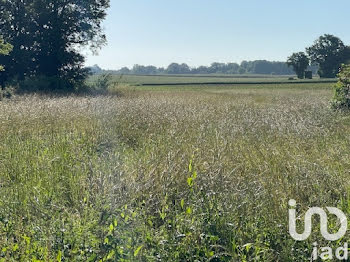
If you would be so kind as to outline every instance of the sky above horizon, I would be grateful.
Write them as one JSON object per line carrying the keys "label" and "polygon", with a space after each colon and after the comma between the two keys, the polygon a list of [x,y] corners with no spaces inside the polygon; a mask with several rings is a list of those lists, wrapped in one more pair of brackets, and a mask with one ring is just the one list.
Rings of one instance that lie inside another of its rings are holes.
{"label": "sky above horizon", "polygon": [[90,66],[96,64],[105,69],[118,69],[125,66],[131,67],[135,64],[165,67],[173,62],[186,63],[191,66],[209,65],[213,62],[237,62],[262,59],[273,61],[285,61],[291,53],[302,51],[321,35],[326,34],[333,34],[341,38],[345,44],[350,45],[350,22],[349,18],[350,0],[333,1],[327,0],[296,0],[292,1],[270,0],[247,0],[243,1],[231,0],[179,0],[175,1],[165,0],[111,0],[111,7],[104,25],[108,43],[95,55],[88,51],[84,52],[87,57],[86,65]]}

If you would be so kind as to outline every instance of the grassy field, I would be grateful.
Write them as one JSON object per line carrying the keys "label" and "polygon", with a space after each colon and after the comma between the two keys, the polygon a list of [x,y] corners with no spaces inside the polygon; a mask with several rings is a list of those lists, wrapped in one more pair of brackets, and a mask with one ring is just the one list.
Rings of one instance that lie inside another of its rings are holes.
{"label": "grassy field", "polygon": [[297,199],[299,212],[303,212],[310,206],[336,206],[348,214],[350,210],[349,180],[350,116],[329,110],[329,101],[332,97],[331,84],[262,84],[251,85],[133,86],[118,87],[119,96],[63,97],[22,96],[0,102],[0,261],[309,261],[315,239],[320,246],[340,244],[323,242],[316,227],[309,241],[297,242],[288,235],[288,199]]}
{"label": "grassy field", "polygon": [[[317,77],[311,80],[306,79],[302,80],[297,80],[295,76],[293,80],[288,80],[291,76],[260,75],[113,75],[114,80],[120,83],[125,83],[133,85],[163,85],[170,84],[174,85],[193,84],[201,84],[205,83],[220,84],[240,84],[238,83],[245,84],[276,83],[277,82],[289,84],[293,83],[304,82],[310,83],[311,82],[335,82],[335,79],[321,79]],[[96,75],[92,77],[91,76],[90,81],[94,81],[99,75]]]}

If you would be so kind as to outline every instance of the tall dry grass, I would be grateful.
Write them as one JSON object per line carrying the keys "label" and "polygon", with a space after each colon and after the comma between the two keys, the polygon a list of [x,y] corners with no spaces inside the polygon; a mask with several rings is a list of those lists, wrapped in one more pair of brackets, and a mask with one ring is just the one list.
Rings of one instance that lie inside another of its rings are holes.
{"label": "tall dry grass", "polygon": [[168,90],[160,92],[147,91],[131,92],[121,97],[71,97],[49,98],[34,96],[26,96],[0,102],[0,248],[0,258],[4,261],[238,261],[308,261],[311,253],[311,243],[316,240],[322,244],[317,229],[306,243],[292,241],[288,233],[288,199],[297,199],[299,211],[304,211],[310,206],[338,206],[345,212],[349,210],[349,176],[350,116],[332,112],[328,107],[329,90],[323,89],[237,89],[206,89],[202,92],[191,91],[180,92]]}

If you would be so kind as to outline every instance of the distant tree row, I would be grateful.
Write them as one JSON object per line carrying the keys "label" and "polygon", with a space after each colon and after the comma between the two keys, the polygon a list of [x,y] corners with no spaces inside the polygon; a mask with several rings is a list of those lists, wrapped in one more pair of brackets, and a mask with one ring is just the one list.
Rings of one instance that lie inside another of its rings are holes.
{"label": "distant tree row", "polygon": [[[113,71],[114,73],[121,74],[155,75],[160,74],[257,74],[280,75],[293,75],[294,73],[292,69],[284,62],[274,62],[263,60],[258,60],[254,61],[244,61],[240,64],[234,63],[221,63],[215,62],[208,66],[201,66],[193,68],[184,63],[181,64],[175,63],[170,64],[167,68],[158,68],[154,66],[150,66],[134,65],[131,69],[124,67],[117,71]],[[96,65],[89,69],[94,73],[101,73],[103,70]],[[312,68],[313,71],[318,69]]]}
{"label": "distant tree row", "polygon": [[335,78],[339,72],[341,65],[346,63],[350,63],[350,47],[345,45],[340,38],[329,34],[325,34],[317,39],[312,46],[306,49],[306,53],[302,52],[295,53],[290,56],[287,61],[287,65],[293,68],[294,71],[297,75],[301,79],[305,77],[305,72],[310,64],[318,66],[318,73],[320,77],[327,78]]}

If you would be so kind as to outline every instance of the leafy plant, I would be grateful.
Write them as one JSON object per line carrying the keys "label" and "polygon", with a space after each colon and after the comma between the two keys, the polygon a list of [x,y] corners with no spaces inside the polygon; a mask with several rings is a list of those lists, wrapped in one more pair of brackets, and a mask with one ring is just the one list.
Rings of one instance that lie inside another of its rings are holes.
{"label": "leafy plant", "polygon": [[350,108],[350,65],[343,65],[339,74],[338,73],[339,80],[337,84],[335,85],[334,90],[334,96],[332,102],[332,106],[334,109],[349,110]]}
{"label": "leafy plant", "polygon": [[107,91],[108,89],[111,85],[113,81],[113,77],[112,74],[108,73],[103,74],[99,75],[93,86],[95,90]]}
{"label": "leafy plant", "polygon": [[[13,48],[13,46],[9,44],[4,42],[3,38],[0,35],[0,59],[2,55],[3,56],[9,55]],[[2,71],[4,71],[4,66],[0,64],[0,85],[4,83],[4,78],[1,74]],[[0,87],[1,89],[1,85]]]}
{"label": "leafy plant", "polygon": [[3,88],[0,88],[0,100],[7,98],[11,98],[15,93],[16,89],[13,87],[7,87]]}

